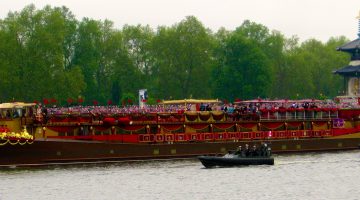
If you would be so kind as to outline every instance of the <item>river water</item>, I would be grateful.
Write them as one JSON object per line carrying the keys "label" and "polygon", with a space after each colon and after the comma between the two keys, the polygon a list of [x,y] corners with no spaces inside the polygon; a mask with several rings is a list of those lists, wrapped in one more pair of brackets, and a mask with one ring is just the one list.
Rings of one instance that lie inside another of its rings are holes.
{"label": "river water", "polygon": [[325,199],[360,199],[360,150],[341,152],[295,154],[289,155],[275,155],[275,166],[249,166],[243,167],[206,169],[195,159],[156,161],[128,162],[94,165],[85,165],[68,167],[60,166],[32,169],[4,169],[0,171],[0,200],[43,200],[102,200],[114,199],[129,200],[150,200],[154,199],[189,200],[197,199],[201,200],[262,199],[312,199],[316,200]]}

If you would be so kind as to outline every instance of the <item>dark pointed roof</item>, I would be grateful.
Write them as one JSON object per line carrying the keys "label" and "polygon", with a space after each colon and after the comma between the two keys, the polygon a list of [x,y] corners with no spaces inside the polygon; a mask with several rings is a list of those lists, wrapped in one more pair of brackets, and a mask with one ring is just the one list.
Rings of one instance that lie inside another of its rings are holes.
{"label": "dark pointed roof", "polygon": [[333,72],[336,74],[343,75],[347,76],[346,75],[360,76],[360,65],[354,66],[349,65],[347,66],[342,68]]}
{"label": "dark pointed roof", "polygon": [[356,51],[354,50],[358,50],[356,49],[360,50],[360,38],[357,39],[352,41],[337,48],[338,51],[343,51],[352,53]]}

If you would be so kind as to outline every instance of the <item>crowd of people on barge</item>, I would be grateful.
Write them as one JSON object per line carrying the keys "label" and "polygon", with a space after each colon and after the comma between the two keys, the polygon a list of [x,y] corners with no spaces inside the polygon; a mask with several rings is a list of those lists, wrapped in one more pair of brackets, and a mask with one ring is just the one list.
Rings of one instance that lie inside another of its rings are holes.
{"label": "crowd of people on barge", "polygon": [[274,112],[279,111],[283,109],[304,109],[327,108],[331,109],[340,107],[340,105],[332,101],[327,101],[323,102],[313,102],[291,103],[287,104],[281,103],[257,103],[215,104],[207,104],[205,103],[198,106],[195,104],[189,104],[183,105],[179,104],[173,105],[164,105],[160,104],[156,105],[146,105],[142,107],[136,105],[120,106],[115,105],[101,106],[88,106],[78,105],[66,107],[49,106],[39,105],[46,114],[50,115],[73,114],[71,113],[84,114],[109,114],[107,113],[116,114],[146,113],[183,113],[187,111],[222,111],[229,114],[235,113],[246,114],[260,114],[261,112],[274,111]]}
{"label": "crowd of people on barge", "polygon": [[[65,107],[61,107],[54,105],[42,105],[41,103],[37,104],[37,108],[34,114],[40,114],[46,117],[61,115],[75,114],[84,115],[102,116],[123,114],[144,113],[177,113],[181,114],[185,112],[210,111],[218,111],[230,114],[249,115],[247,114],[260,115],[269,112],[279,112],[283,110],[287,111],[291,110],[325,109],[323,108],[332,109],[342,108],[351,106],[352,105],[339,104],[329,100],[323,101],[313,101],[300,101],[299,102],[293,101],[289,103],[279,102],[250,102],[222,103],[214,103],[190,104],[192,103],[185,104],[163,105],[165,104],[147,105],[141,107],[137,105],[128,105],[124,106],[112,105],[103,106],[95,105],[90,106],[80,105],[74,105]],[[18,117],[22,116],[22,113],[15,112],[11,113],[8,111],[4,111],[0,113],[2,118],[14,117]]]}

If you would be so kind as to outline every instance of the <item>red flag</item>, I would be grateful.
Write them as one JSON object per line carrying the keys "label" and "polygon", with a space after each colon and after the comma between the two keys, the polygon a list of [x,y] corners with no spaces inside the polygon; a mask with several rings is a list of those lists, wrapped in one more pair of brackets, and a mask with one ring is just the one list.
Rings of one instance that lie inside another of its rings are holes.
{"label": "red flag", "polygon": [[72,98],[68,98],[67,101],[67,103],[71,104],[73,101],[73,99]]}
{"label": "red flag", "polygon": [[93,100],[93,105],[97,106],[98,105],[98,101],[97,100]]}
{"label": "red flag", "polygon": [[113,101],[112,103],[112,100],[108,100],[107,104],[110,105],[112,105]]}
{"label": "red flag", "polygon": [[55,98],[51,98],[50,102],[54,104],[58,102],[57,101]]}
{"label": "red flag", "polygon": [[49,100],[45,98],[44,100],[43,98],[43,102],[45,105],[49,104]]}
{"label": "red flag", "polygon": [[82,104],[84,102],[83,98],[79,98],[78,101],[78,103]]}

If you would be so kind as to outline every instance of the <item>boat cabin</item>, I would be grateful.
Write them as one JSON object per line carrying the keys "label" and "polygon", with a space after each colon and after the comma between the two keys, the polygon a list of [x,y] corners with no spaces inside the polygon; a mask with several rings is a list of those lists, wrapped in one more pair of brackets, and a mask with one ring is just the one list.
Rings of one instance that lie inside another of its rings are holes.
{"label": "boat cabin", "polygon": [[16,132],[20,131],[25,127],[23,126],[32,125],[35,113],[36,107],[35,109],[36,104],[35,103],[13,102],[11,103],[4,103],[0,104],[0,126],[4,127],[12,131]]}

